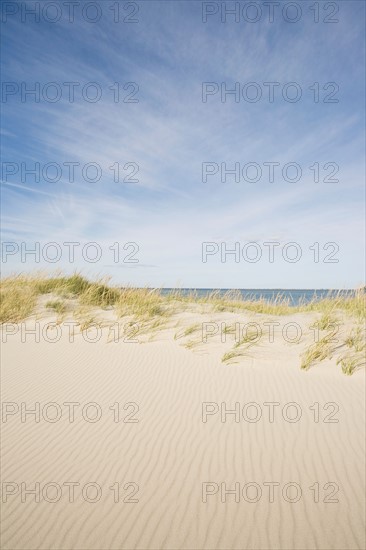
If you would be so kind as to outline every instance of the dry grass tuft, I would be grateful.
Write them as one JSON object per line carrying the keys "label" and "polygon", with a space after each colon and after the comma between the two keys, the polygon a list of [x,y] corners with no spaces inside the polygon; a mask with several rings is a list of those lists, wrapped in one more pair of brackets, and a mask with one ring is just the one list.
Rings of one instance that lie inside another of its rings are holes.
{"label": "dry grass tuft", "polygon": [[357,327],[352,329],[351,333],[345,342],[346,344],[349,348],[353,348],[357,352],[363,352],[366,348],[366,342],[365,333],[360,326]]}
{"label": "dry grass tuft", "polygon": [[221,358],[222,363],[227,363],[230,361],[231,364],[236,363],[239,361],[233,361],[233,359],[236,359],[240,357],[248,356],[247,352],[248,351],[244,350],[233,349],[223,355],[222,360]]}
{"label": "dry grass tuft", "polygon": [[342,357],[337,360],[337,365],[340,364],[342,369],[343,374],[350,376],[354,373],[357,368],[361,366],[359,358],[355,357],[347,356],[346,357]]}
{"label": "dry grass tuft", "polygon": [[331,356],[331,351],[330,347],[329,338],[324,337],[309,348],[305,352],[302,357],[301,369],[308,370],[315,362],[319,362]]}
{"label": "dry grass tuft", "polygon": [[34,285],[29,284],[27,277],[21,276],[13,278],[7,278],[2,281],[0,289],[0,323],[10,322],[14,323],[19,322],[31,315],[35,307],[37,299],[37,292]]}
{"label": "dry grass tuft", "polygon": [[59,314],[63,314],[66,310],[66,308],[65,303],[59,300],[54,300],[56,301],[48,301],[46,304],[46,308],[51,309],[58,313]]}

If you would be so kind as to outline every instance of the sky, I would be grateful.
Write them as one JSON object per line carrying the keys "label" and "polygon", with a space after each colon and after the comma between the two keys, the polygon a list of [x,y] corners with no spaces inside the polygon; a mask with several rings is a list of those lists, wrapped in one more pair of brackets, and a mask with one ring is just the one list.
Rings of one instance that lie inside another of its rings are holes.
{"label": "sky", "polygon": [[365,283],[365,208],[364,204],[365,94],[365,3],[361,1],[315,2],[235,2],[159,1],[105,2],[2,2],[2,163],[1,184],[2,206],[2,272],[6,274],[39,271],[71,273],[78,270],[90,277],[111,276],[113,283],[158,287],[228,288],[353,288]]}

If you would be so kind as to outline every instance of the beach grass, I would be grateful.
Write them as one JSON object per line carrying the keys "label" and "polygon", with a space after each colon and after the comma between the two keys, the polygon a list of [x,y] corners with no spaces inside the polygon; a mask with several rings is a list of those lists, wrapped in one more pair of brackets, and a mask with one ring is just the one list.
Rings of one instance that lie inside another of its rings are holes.
{"label": "beach grass", "polygon": [[53,300],[46,302],[46,308],[51,309],[60,314],[64,313],[66,311],[66,307],[65,303],[60,300]]}
{"label": "beach grass", "polygon": [[239,290],[230,290],[223,293],[219,290],[214,290],[208,293],[204,296],[199,296],[195,290],[188,293],[184,293],[177,290],[173,291],[170,295],[164,297],[169,301],[184,302],[191,302],[211,305],[215,311],[224,312],[240,312],[240,310],[252,311],[254,313],[274,315],[289,315],[300,312],[310,312],[314,311],[322,314],[320,321],[320,325],[321,331],[323,326],[326,328],[336,323],[336,311],[343,312],[353,317],[364,319],[366,318],[366,294],[364,288],[356,289],[352,296],[346,296],[339,290],[335,295],[332,290],[324,299],[317,299],[316,296],[309,302],[302,301],[297,305],[292,305],[289,297],[283,294],[279,294],[271,300],[265,299],[264,297],[258,298],[254,296],[248,298],[244,298]]}
{"label": "beach grass", "polygon": [[322,361],[331,356],[331,352],[330,345],[328,337],[325,337],[320,340],[308,348],[302,356],[301,369],[308,370],[314,363],[318,363]]}
{"label": "beach grass", "polygon": [[287,315],[299,312],[318,312],[322,315],[319,321],[320,330],[328,328],[337,321],[336,313],[341,312],[361,320],[365,318],[365,292],[361,288],[351,296],[343,296],[340,291],[337,295],[293,306],[287,296],[279,295],[272,300],[243,298],[240,291],[227,291],[224,295],[219,291],[213,291],[204,296],[200,296],[194,291],[187,294],[177,290],[165,295],[158,289],[126,287],[122,288],[111,286],[108,279],[90,281],[79,273],[68,276],[60,275],[48,277],[43,274],[27,275],[20,275],[4,278],[1,283],[0,292],[1,303],[0,308],[0,323],[9,322],[18,322],[32,314],[35,310],[40,295],[52,295],[50,302],[57,302],[61,299],[74,298],[83,306],[106,308],[113,308],[120,317],[129,316],[143,320],[162,317],[167,317],[191,304],[207,304],[212,311],[231,312],[249,311],[260,314]]}
{"label": "beach grass", "polygon": [[246,333],[244,337],[237,342],[235,346],[236,348],[241,346],[245,344],[252,345],[256,343],[258,343],[262,336],[258,331],[252,328],[249,328]]}
{"label": "beach grass", "polygon": [[[59,273],[49,278],[41,273],[32,275],[19,275],[3,278],[0,287],[0,324],[9,323],[18,323],[34,314],[42,315],[42,306],[47,310],[52,310],[62,318],[68,312],[78,320],[81,332],[97,325],[101,310],[110,310],[119,318],[124,318],[137,327],[139,335],[153,335],[158,331],[168,328],[173,315],[186,311],[197,311],[197,306],[207,314],[218,312],[252,312],[259,314],[282,316],[303,312],[312,312],[319,315],[314,324],[322,331],[328,330],[344,320],[344,315],[350,318],[351,327],[342,345],[349,348],[349,353],[337,360],[344,374],[351,375],[359,368],[361,354],[366,349],[365,332],[362,327],[365,317],[366,294],[362,288],[350,295],[338,294],[292,306],[288,297],[279,294],[274,300],[256,299],[244,299],[239,291],[213,291],[203,296],[194,291],[188,293],[176,290],[166,295],[159,289],[124,287],[111,286],[108,279],[89,280],[78,272],[68,277]],[[314,365],[332,356],[331,338],[328,334],[304,351],[301,357],[301,370],[307,370]],[[226,364],[234,362],[248,353],[249,349],[261,339],[256,330],[249,328],[246,333],[234,347],[222,356],[222,362]],[[191,337],[200,331],[201,324],[196,322],[182,329],[174,335],[174,339]],[[200,345],[201,339],[187,339],[183,345],[188,349],[193,349]],[[235,325],[228,325],[222,330],[226,334],[235,334]]]}
{"label": "beach grass", "polygon": [[222,363],[234,363],[238,362],[233,360],[242,357],[248,356],[247,350],[240,349],[234,349],[227,352],[223,355],[221,359]]}
{"label": "beach grass", "polygon": [[34,283],[30,283],[28,278],[21,276],[7,278],[2,281],[0,288],[0,323],[17,323],[29,316],[34,311],[37,301],[38,292]]}
{"label": "beach grass", "polygon": [[341,364],[342,371],[345,375],[350,376],[353,374],[358,367],[360,363],[359,359],[356,357],[347,356],[345,357],[339,358],[337,361],[337,365]]}
{"label": "beach grass", "polygon": [[326,330],[335,326],[337,322],[337,318],[335,316],[332,311],[325,311],[322,315],[317,324],[319,329],[322,330]]}
{"label": "beach grass", "polygon": [[363,352],[366,348],[365,330],[362,330],[361,326],[356,326],[358,327],[353,328],[350,334],[347,338],[345,342],[346,344],[349,348],[353,348],[357,352]]}

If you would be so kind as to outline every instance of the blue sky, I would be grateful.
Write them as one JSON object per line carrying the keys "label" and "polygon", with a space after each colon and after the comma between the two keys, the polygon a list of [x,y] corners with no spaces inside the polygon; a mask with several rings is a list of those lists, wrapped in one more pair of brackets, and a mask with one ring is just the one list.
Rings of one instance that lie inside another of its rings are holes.
{"label": "blue sky", "polygon": [[[320,23],[314,23],[313,2],[297,2],[303,12],[298,22],[291,23],[282,15],[283,1],[270,24],[265,3],[255,2],[263,14],[258,22],[250,23],[241,15],[237,24],[232,16],[222,23],[220,11],[202,20],[202,1],[143,1],[132,3],[120,2],[121,19],[138,6],[137,23],[114,22],[109,0],[97,3],[102,14],[95,24],[82,18],[83,1],[75,10],[74,22],[70,23],[65,5],[59,1],[61,20],[51,24],[46,16],[21,18],[25,2],[12,3],[18,7],[2,24],[2,82],[8,83],[2,105],[2,166],[2,240],[10,253],[2,263],[3,273],[41,269],[81,270],[87,275],[110,275],[117,284],[225,288],[339,288],[359,286],[364,280],[364,146],[364,56],[364,2],[339,1],[338,23],[323,22],[330,13],[329,3],[319,2]],[[208,162],[215,166],[255,163],[261,167],[262,177],[256,182],[228,175],[224,183],[219,172],[202,182],[202,164]],[[42,252],[47,242],[57,242],[62,254],[58,262],[36,261],[29,255],[21,262],[21,242],[32,249],[38,241]],[[51,102],[41,92],[39,103],[30,94],[22,102],[21,83],[29,89],[54,82],[63,93],[59,101]],[[219,92],[202,101],[203,82],[212,82],[231,90],[239,82],[239,102],[230,94],[223,103]],[[202,261],[203,242],[216,243],[218,248],[239,246],[241,256],[237,263],[233,254],[222,261],[219,252]],[[52,170],[38,181],[23,169],[32,169],[37,161],[42,169],[48,163],[57,163],[62,169],[60,180],[52,183]],[[95,264],[84,259],[81,251],[87,242],[97,242],[103,254]],[[92,183],[82,176],[83,165],[95,162],[103,171],[100,180]],[[283,165],[296,162],[303,172],[299,181],[287,181],[282,176]],[[282,95],[286,83],[296,82],[303,95],[297,102],[285,101]],[[138,165],[137,182],[115,182],[110,165],[121,165],[121,180]],[[263,254],[257,262],[249,262],[242,253],[247,242],[256,242]],[[298,262],[286,261],[281,253],[291,241],[296,243],[302,254]],[[88,91],[102,90],[100,101],[88,102],[80,91],[88,82],[98,83]],[[263,94],[257,102],[248,101],[242,88],[251,81]],[[121,261],[132,248],[122,249],[130,241],[137,244],[136,264]],[[279,162],[274,182],[269,182],[265,163]],[[70,103],[65,82],[76,82],[74,103]],[[73,264],[64,242],[78,242]],[[336,164],[339,168],[336,182],[323,182]],[[268,102],[268,82],[276,82],[274,102]],[[276,242],[274,262],[269,262],[267,242]],[[122,252],[116,264],[111,247],[117,241]],[[76,163],[74,182],[70,180],[66,163]],[[120,101],[115,103],[112,85],[119,82]],[[336,264],[322,261],[336,248]],[[121,101],[135,88],[137,102]],[[320,165],[320,182],[314,182],[314,162]],[[319,82],[319,103],[314,102],[314,89],[308,88]],[[323,101],[337,87],[333,97],[340,101],[329,104]],[[319,262],[314,262],[314,243],[319,243]],[[212,2],[213,10],[222,3]]]}

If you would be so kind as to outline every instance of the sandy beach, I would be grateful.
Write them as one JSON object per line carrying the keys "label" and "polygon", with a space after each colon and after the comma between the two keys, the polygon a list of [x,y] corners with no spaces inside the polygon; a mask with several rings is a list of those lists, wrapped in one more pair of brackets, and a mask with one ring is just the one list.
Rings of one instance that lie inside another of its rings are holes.
{"label": "sandy beach", "polygon": [[[299,313],[285,316],[211,311],[208,306],[191,306],[155,331],[123,326],[119,336],[114,311],[94,310],[93,315],[99,324],[82,331],[72,315],[62,317],[42,311],[21,323],[2,326],[2,495],[2,546],[7,549],[277,549],[364,549],[365,428],[364,423],[365,369],[357,369],[352,376],[345,376],[336,360],[344,350],[344,339],[350,329],[346,321],[339,329],[331,356],[306,370],[300,369],[301,355],[312,342],[315,333],[309,328],[319,317],[319,313]],[[238,346],[246,351],[223,361],[224,355],[235,349],[235,334],[224,328],[238,324],[262,327],[264,335],[254,344]],[[301,336],[296,339],[296,326],[301,327]],[[271,340],[268,326],[274,327]]]}
{"label": "sandy beach", "polygon": [[8,0],[1,3],[0,63],[1,69],[0,385],[0,550],[366,550],[366,396],[365,43],[366,2],[358,0],[220,0],[52,0]]}

